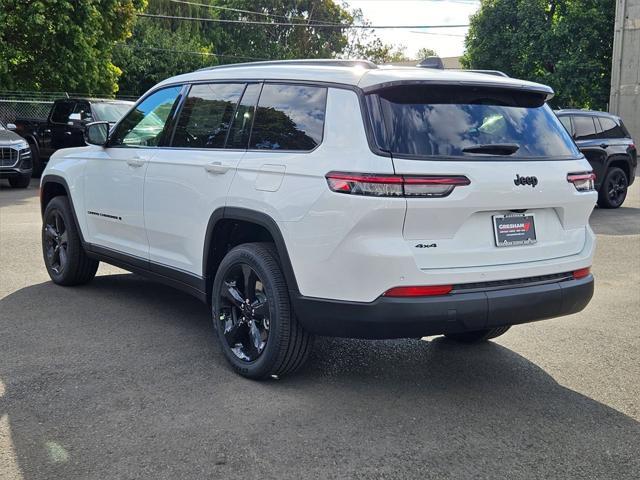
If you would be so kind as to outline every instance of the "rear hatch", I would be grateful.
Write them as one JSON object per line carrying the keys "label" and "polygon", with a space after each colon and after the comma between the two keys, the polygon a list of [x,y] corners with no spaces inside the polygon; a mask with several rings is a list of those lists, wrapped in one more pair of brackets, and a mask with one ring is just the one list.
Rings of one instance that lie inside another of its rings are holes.
{"label": "rear hatch", "polygon": [[458,179],[445,195],[413,198],[408,194],[403,234],[421,269],[433,269],[490,266],[553,259],[577,254],[584,248],[588,220],[596,199],[591,183],[568,181],[582,178],[591,168],[546,103],[546,93],[483,86],[419,85],[394,85],[367,95],[378,146],[392,155],[395,172],[407,179],[425,177]]}

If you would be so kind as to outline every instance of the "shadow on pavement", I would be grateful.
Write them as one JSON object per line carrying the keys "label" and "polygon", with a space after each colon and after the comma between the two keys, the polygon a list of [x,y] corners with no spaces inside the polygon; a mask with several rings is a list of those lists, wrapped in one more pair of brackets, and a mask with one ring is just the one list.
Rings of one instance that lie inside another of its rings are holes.
{"label": "shadow on pavement", "polygon": [[29,187],[22,189],[15,189],[9,186],[9,184],[7,180],[0,179],[0,207],[7,207],[11,205],[25,205],[33,197],[38,197],[39,179],[32,179]]}
{"label": "shadow on pavement", "polygon": [[319,338],[306,370],[280,381],[252,382],[232,374],[214,340],[207,307],[182,293],[130,274],[97,277],[89,286],[65,289],[48,283],[23,288],[0,301],[0,386],[5,385],[0,397],[0,417],[6,415],[13,453],[25,479],[46,478],[372,478],[638,478],[640,423],[619,412],[556,383],[544,370],[512,351],[495,343],[465,348],[444,340],[365,341]]}

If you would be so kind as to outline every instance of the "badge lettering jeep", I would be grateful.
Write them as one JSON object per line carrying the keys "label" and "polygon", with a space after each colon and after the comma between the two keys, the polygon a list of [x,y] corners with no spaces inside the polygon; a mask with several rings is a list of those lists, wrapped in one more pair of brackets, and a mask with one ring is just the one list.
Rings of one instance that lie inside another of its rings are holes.
{"label": "badge lettering jeep", "polygon": [[514,183],[516,186],[521,185],[530,185],[534,187],[538,184],[538,180],[537,177],[533,176],[522,177],[518,174],[516,174],[516,178],[514,179]]}

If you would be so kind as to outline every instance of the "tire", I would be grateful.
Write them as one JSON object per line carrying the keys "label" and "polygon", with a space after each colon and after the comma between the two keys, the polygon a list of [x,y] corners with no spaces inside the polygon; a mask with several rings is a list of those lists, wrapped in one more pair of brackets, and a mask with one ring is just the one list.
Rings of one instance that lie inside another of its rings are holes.
{"label": "tire", "polygon": [[313,338],[298,322],[291,308],[287,285],[274,246],[267,243],[249,243],[235,247],[224,257],[217,271],[212,289],[212,310],[214,327],[225,357],[236,372],[245,377],[253,379],[263,379],[272,376],[281,376],[294,372],[304,364],[312,348]]}
{"label": "tire", "polygon": [[44,166],[41,159],[37,145],[29,141],[29,146],[31,150],[32,164],[32,178],[39,178],[44,170]]}
{"label": "tire", "polygon": [[510,329],[510,326],[504,326],[491,329],[487,329],[475,331],[445,334],[445,337],[460,343],[470,344],[484,342],[502,335]]}
{"label": "tire", "polygon": [[30,185],[31,175],[29,174],[26,175],[22,175],[8,178],[8,181],[12,188],[26,188]]}
{"label": "tire", "polygon": [[74,218],[68,198],[64,196],[57,196],[52,199],[46,207],[43,215],[42,246],[45,265],[52,281],[58,285],[69,286],[85,284],[94,278],[99,262],[88,257],[83,247]]}
{"label": "tire", "polygon": [[626,198],[629,181],[624,171],[621,168],[613,167],[608,170],[602,183],[601,184],[598,199],[598,206],[602,208],[611,209],[619,208],[623,203]]}

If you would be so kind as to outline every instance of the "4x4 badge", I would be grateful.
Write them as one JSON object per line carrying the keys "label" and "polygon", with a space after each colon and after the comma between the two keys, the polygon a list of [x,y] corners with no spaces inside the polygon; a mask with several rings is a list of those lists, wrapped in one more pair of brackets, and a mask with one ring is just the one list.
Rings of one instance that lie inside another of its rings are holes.
{"label": "4x4 badge", "polygon": [[516,174],[516,178],[514,179],[514,183],[516,186],[521,185],[530,185],[534,187],[538,184],[538,180],[537,177],[533,176],[522,177],[518,174]]}
{"label": "4x4 badge", "polygon": [[437,247],[437,244],[435,243],[431,243],[433,244],[419,244],[415,245],[415,248],[433,248]]}

